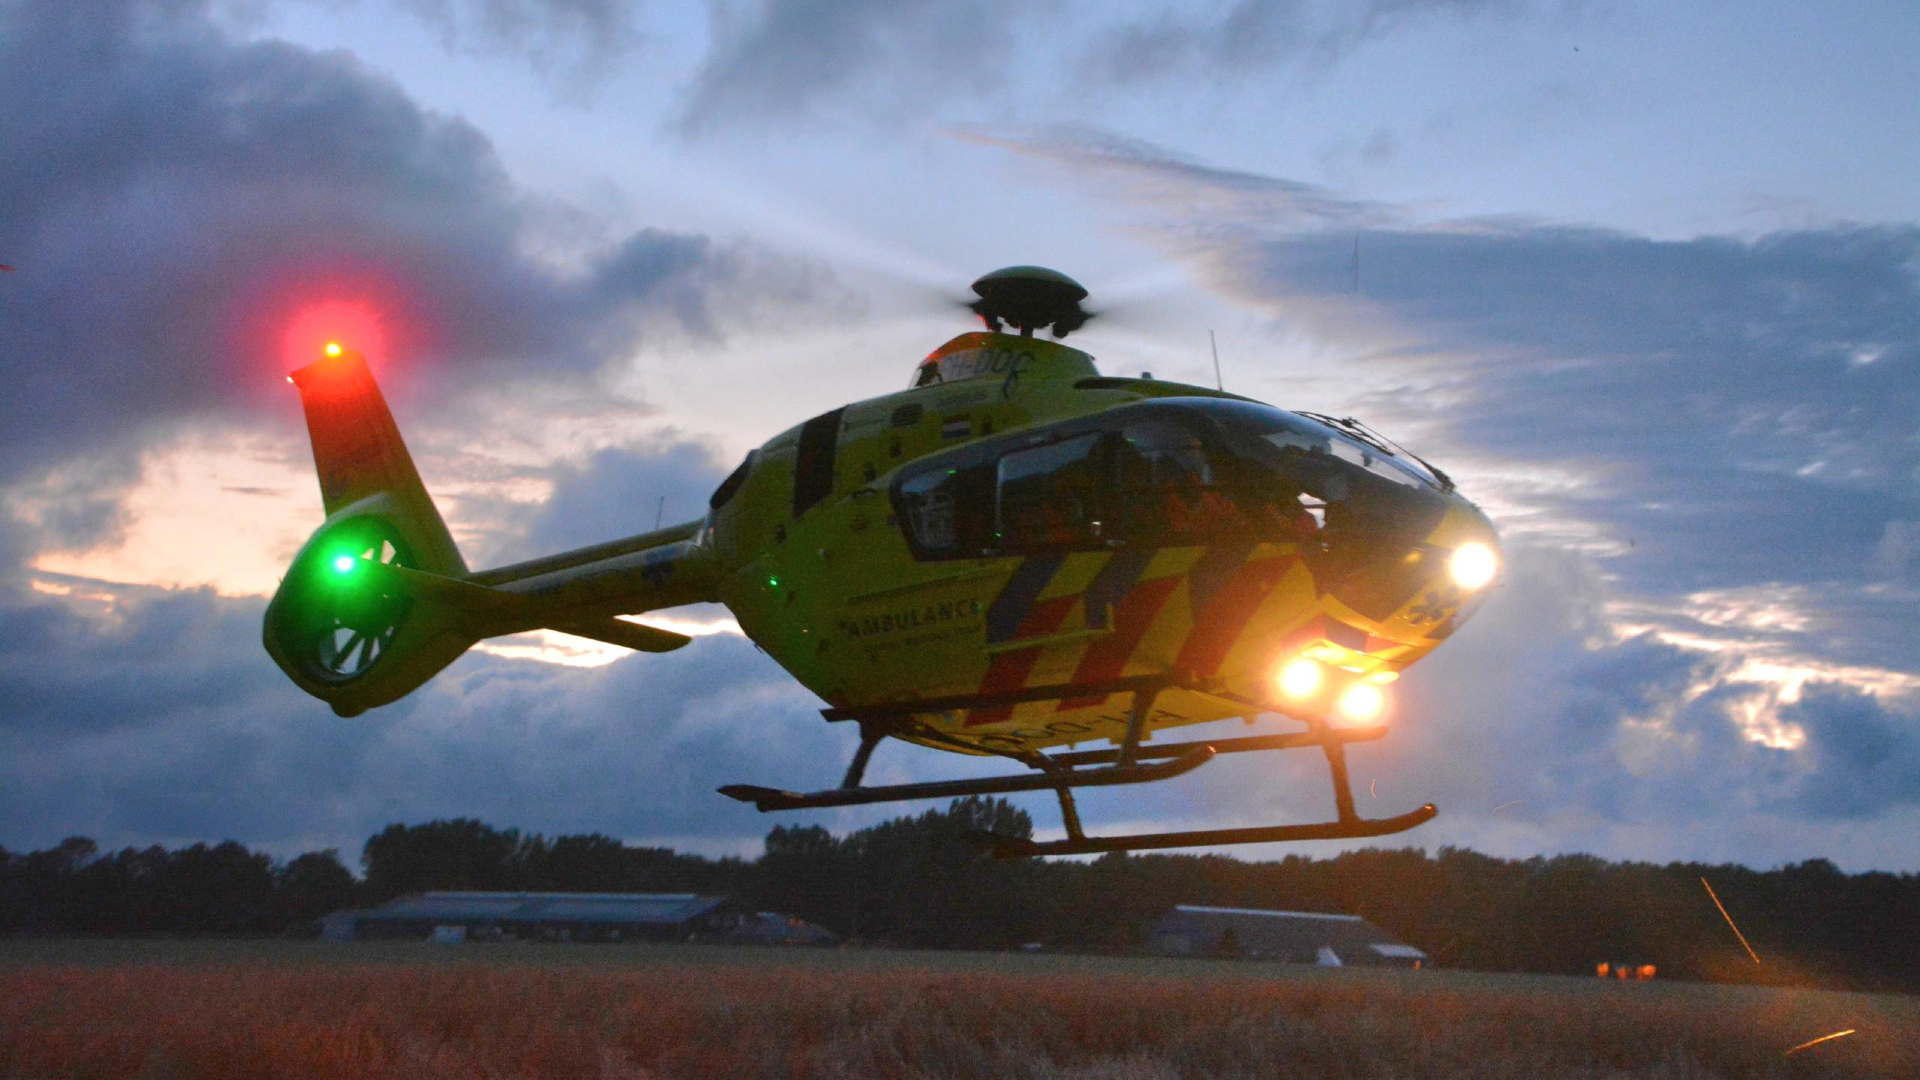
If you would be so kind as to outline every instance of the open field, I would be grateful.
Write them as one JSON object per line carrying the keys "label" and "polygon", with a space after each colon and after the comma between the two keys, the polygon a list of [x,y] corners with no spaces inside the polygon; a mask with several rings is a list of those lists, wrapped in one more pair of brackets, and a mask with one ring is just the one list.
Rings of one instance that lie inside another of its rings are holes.
{"label": "open field", "polygon": [[[1344,970],[1229,962],[923,952],[807,951],[672,945],[595,946],[367,944],[275,942],[0,941],[0,1079],[32,1078],[453,1077],[997,1077],[1152,1080],[1213,1077],[1920,1077],[1920,998],[1811,991],[1459,973]],[[1856,1033],[1787,1055],[1793,1045],[1849,1027]]]}

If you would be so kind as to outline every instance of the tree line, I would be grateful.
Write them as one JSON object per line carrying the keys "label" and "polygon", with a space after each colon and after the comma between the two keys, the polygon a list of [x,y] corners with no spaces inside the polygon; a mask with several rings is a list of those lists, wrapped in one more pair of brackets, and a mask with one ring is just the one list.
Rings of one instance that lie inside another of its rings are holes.
{"label": "tree line", "polygon": [[[1510,861],[1460,849],[1364,849],[1330,857],[1250,862],[1223,855],[1109,855],[1090,861],[993,860],[972,838],[981,831],[1030,836],[1028,814],[1003,800],[971,798],[838,837],[819,826],[776,826],[757,859],[708,858],[592,834],[545,837],[465,819],[389,825],[363,845],[357,879],[331,849],[280,862],[235,843],[101,852],[84,837],[23,855],[0,850],[0,934],[279,934],[308,932],[323,913],[432,889],[707,893],[741,896],[758,908],[796,915],[856,941],[924,948],[1008,949],[1031,943],[1067,951],[1126,951],[1144,947],[1154,923],[1175,903],[1360,914],[1450,968],[1551,973],[1591,973],[1598,962],[1658,965],[1663,976],[1721,981],[1780,982],[1920,991],[1920,875],[1877,872],[1849,875],[1822,859],[1761,871],[1736,865],[1617,863],[1582,854]],[[1704,877],[1761,959],[1753,961],[1708,894]]]}

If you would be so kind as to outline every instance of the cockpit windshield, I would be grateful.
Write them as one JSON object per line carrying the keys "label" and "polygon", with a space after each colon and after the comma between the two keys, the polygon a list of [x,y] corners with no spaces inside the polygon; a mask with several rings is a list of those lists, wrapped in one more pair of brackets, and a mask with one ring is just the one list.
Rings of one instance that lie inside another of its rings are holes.
{"label": "cockpit windshield", "polygon": [[1195,408],[1218,420],[1236,442],[1243,443],[1255,439],[1283,452],[1323,454],[1395,483],[1441,491],[1448,489],[1422,462],[1304,415],[1250,402],[1223,400],[1193,402]]}

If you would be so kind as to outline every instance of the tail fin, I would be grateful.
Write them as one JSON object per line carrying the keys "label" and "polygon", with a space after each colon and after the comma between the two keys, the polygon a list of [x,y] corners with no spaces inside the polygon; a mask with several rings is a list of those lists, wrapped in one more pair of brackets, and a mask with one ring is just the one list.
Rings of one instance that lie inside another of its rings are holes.
{"label": "tail fin", "polygon": [[296,556],[267,610],[262,636],[268,653],[295,683],[345,717],[396,700],[421,685],[482,638],[546,627],[643,651],[667,651],[688,644],[687,636],[613,617],[714,598],[715,568],[710,550],[698,542],[698,521],[475,575],[470,573],[417,472],[364,357],[346,351],[323,359],[289,376],[302,393],[327,519]]}
{"label": "tail fin", "polygon": [[347,716],[396,699],[432,677],[478,639],[435,605],[417,603],[390,575],[373,573],[369,562],[464,579],[468,571],[443,520],[428,495],[363,355],[340,351],[289,375],[301,393],[327,518],[295,558],[267,610],[263,636],[267,651],[294,682]]}
{"label": "tail fin", "polygon": [[384,496],[410,542],[420,568],[441,575],[466,576],[467,569],[444,522],[425,489],[385,401],[362,354],[347,350],[290,373],[289,379],[301,392],[325,509],[329,520],[346,508],[375,496]]}

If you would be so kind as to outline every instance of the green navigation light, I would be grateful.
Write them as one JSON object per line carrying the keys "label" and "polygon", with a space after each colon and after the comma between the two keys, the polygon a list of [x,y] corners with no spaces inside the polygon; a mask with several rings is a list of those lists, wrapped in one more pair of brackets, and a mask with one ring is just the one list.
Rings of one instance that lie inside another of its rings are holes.
{"label": "green navigation light", "polygon": [[354,569],[357,561],[353,556],[344,554],[335,557],[332,561],[332,567],[336,574],[345,575],[351,573]]}

